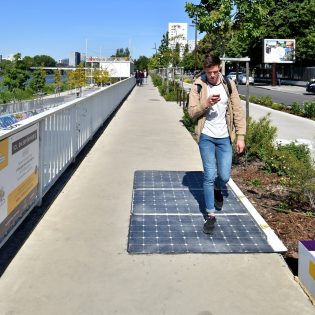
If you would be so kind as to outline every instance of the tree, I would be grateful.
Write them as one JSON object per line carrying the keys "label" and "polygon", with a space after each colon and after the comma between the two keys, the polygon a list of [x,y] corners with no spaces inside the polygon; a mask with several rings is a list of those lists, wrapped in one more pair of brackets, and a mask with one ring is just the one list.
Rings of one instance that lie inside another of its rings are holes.
{"label": "tree", "polygon": [[56,93],[58,90],[60,93],[62,84],[61,77],[61,73],[59,69],[58,69],[54,71],[54,79],[55,89]]}
{"label": "tree", "polygon": [[98,86],[103,86],[107,83],[109,82],[109,72],[103,69],[95,69],[93,73],[93,77],[95,82]]}
{"label": "tree", "polygon": [[34,61],[33,66],[38,67],[42,66],[45,67],[54,67],[56,66],[56,62],[52,57],[45,55],[35,55],[33,59]]}
{"label": "tree", "polygon": [[296,39],[297,48],[296,53],[297,61],[302,64],[307,65],[314,65],[315,55],[314,47],[315,43],[315,27],[313,23],[313,18],[315,14],[315,5],[314,0],[201,0],[199,6],[188,2],[185,7],[190,18],[194,18],[197,21],[196,26],[200,32],[206,32],[209,43],[209,52],[220,52],[221,57],[225,53],[230,57],[238,57],[249,56],[251,59],[251,67],[262,62],[262,40],[265,38],[288,38]]}
{"label": "tree", "polygon": [[9,64],[6,67],[3,71],[3,80],[1,83],[2,86],[7,88],[10,92],[13,92],[19,90],[24,90],[26,86],[26,82],[29,78],[29,74],[25,65],[25,63],[21,59],[21,55],[22,54],[18,53],[14,55],[14,60]]}
{"label": "tree", "polygon": [[75,87],[82,87],[86,85],[85,72],[83,68],[83,63],[80,63],[74,72],[74,75]]}
{"label": "tree", "polygon": [[42,92],[45,86],[46,82],[45,77],[46,79],[46,71],[43,69],[38,69],[33,72],[32,78],[29,84],[30,87],[34,93],[37,93]]}
{"label": "tree", "polygon": [[277,0],[279,1],[273,0],[269,7],[268,19],[265,19],[262,24],[265,31],[263,35],[264,38],[283,38],[296,39],[296,47],[297,45],[296,56],[297,62],[306,65],[314,65],[315,55],[314,47],[315,45],[315,27],[313,21],[315,14],[315,0]]}
{"label": "tree", "polygon": [[23,59],[23,61],[26,67],[29,68],[34,66],[34,60],[33,58],[29,56],[25,56]]}
{"label": "tree", "polygon": [[189,70],[193,70],[195,67],[195,57],[194,52],[189,53],[189,52],[185,54],[184,54],[183,58],[180,63],[180,65],[182,68],[183,66],[185,71]]}
{"label": "tree", "polygon": [[166,32],[163,36],[161,42],[161,43],[158,49],[158,55],[157,57],[159,61],[159,67],[164,68],[168,67],[171,61],[171,48],[170,50],[169,43],[168,32]]}
{"label": "tree", "polygon": [[[217,38],[217,41],[211,41],[216,46],[212,46],[213,50],[219,51],[222,56],[229,50],[231,45],[236,41],[238,45],[234,45],[234,49],[235,57],[240,57],[248,48],[252,40],[260,36],[263,32],[262,23],[266,18],[268,11],[268,7],[271,0],[202,0],[198,6],[191,3],[186,3],[186,11],[191,19],[192,17],[197,21],[196,26],[200,32],[205,32],[208,34],[213,34],[214,39]],[[237,35],[236,40],[235,39],[235,34]]]}
{"label": "tree", "polygon": [[150,59],[144,56],[140,56],[136,61],[135,59],[135,68],[139,70],[148,69],[148,67]]}
{"label": "tree", "polygon": [[229,29],[231,20],[232,5],[232,1],[228,0],[202,0],[198,6],[192,3],[186,3],[185,7],[189,17],[194,19],[195,23],[195,27],[201,32],[216,34],[220,36],[221,40],[217,42],[217,46],[220,47],[221,53],[223,55],[225,51],[225,47],[226,43],[229,39],[230,35]]}
{"label": "tree", "polygon": [[128,48],[122,49],[124,48],[120,48],[116,50],[116,54],[114,55],[111,56],[113,57],[130,57],[130,52]]}
{"label": "tree", "polygon": [[67,74],[67,81],[69,88],[70,89],[71,89],[75,88],[76,84],[75,73],[75,71],[71,70],[72,71],[68,71]]}

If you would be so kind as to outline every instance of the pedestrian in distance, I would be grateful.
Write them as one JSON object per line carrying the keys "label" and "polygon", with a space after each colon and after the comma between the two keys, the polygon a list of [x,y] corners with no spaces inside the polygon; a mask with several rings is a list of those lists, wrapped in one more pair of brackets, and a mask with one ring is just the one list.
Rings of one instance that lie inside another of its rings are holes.
{"label": "pedestrian in distance", "polygon": [[135,77],[136,81],[136,85],[139,86],[141,85],[141,80],[140,71],[138,70],[136,70]]}
{"label": "pedestrian in distance", "polygon": [[232,161],[232,145],[234,145],[236,153],[241,154],[245,148],[245,143],[246,123],[239,95],[235,83],[224,77],[221,73],[221,61],[219,57],[214,55],[209,55],[205,57],[203,64],[203,71],[194,81],[189,97],[188,113],[192,119],[197,120],[196,131],[199,148],[204,170],[203,175],[203,189],[206,209],[205,222],[203,228],[204,233],[211,234],[214,228],[216,221],[216,212],[222,210],[223,204],[223,195],[226,190],[226,184],[230,177]]}
{"label": "pedestrian in distance", "polygon": [[76,96],[78,99],[81,95],[81,87],[76,87]]}
{"label": "pedestrian in distance", "polygon": [[143,70],[144,79],[144,83],[147,84],[147,78],[148,74],[146,69]]}
{"label": "pedestrian in distance", "polygon": [[141,69],[140,74],[140,85],[142,86],[144,79],[144,73]]}

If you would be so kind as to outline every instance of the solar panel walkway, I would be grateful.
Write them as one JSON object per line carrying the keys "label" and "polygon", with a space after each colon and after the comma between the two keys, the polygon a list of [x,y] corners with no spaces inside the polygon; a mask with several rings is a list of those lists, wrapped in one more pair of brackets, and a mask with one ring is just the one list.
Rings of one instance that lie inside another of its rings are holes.
{"label": "solar panel walkway", "polygon": [[203,234],[202,227],[204,222],[205,210],[202,185],[202,172],[194,171],[189,172],[181,171],[165,171],[146,170],[135,172],[129,233],[128,252],[136,254],[171,253],[241,253],[274,252],[274,248],[267,242],[267,236],[229,184],[225,193],[223,210],[217,212],[217,222],[212,234]]}

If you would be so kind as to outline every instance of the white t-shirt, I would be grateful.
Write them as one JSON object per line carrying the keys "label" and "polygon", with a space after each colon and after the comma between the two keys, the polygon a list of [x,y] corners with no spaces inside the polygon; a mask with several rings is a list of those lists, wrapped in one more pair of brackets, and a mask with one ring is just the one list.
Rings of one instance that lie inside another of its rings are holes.
{"label": "white t-shirt", "polygon": [[218,84],[219,85],[214,85],[208,84],[208,97],[213,94],[220,94],[220,101],[211,107],[209,108],[206,119],[204,127],[202,133],[214,138],[224,138],[229,136],[228,130],[226,122],[226,113],[228,102],[228,97],[226,92],[222,83]]}

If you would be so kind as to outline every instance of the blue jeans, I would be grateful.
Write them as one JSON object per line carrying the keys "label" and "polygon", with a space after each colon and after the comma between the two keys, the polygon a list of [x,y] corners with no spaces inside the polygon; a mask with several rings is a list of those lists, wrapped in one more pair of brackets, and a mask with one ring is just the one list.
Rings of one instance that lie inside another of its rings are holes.
{"label": "blue jeans", "polygon": [[231,142],[230,137],[222,138],[213,138],[208,136],[204,134],[200,134],[199,147],[204,170],[203,179],[203,186],[206,209],[206,213],[211,213],[215,212],[214,201],[214,189],[225,189],[225,186],[228,181],[230,177],[231,168],[232,160],[232,146]]}

